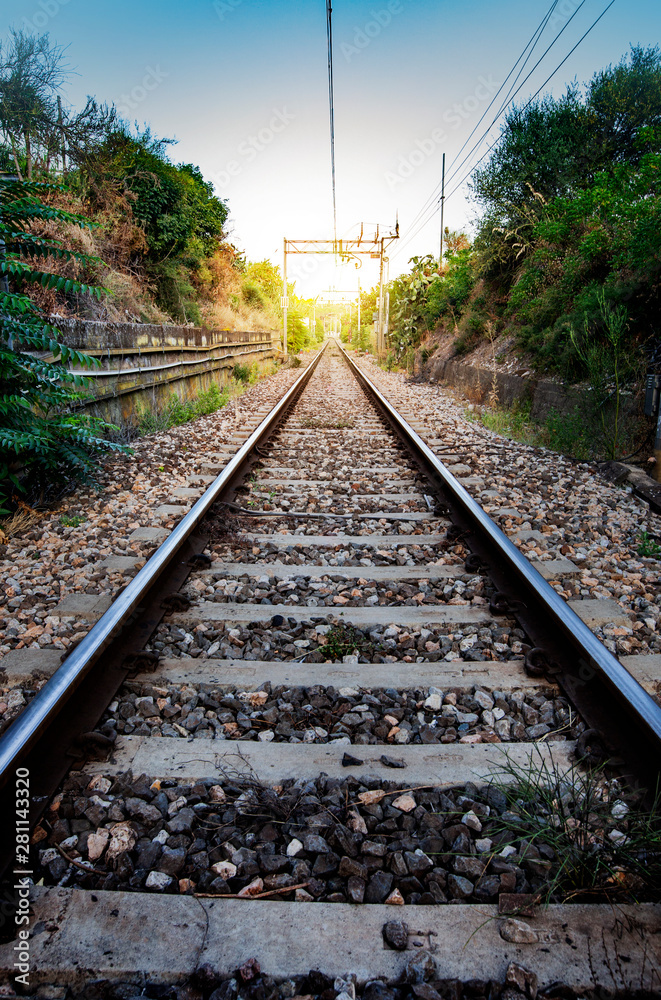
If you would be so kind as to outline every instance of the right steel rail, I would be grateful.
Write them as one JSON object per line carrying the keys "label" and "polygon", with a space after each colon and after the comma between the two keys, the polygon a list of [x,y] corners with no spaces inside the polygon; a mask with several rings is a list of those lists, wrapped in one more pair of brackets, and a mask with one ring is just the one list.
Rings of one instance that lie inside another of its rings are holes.
{"label": "right steel rail", "polygon": [[[525,595],[521,614],[518,607],[516,613],[532,631],[542,626],[537,616],[541,615],[556,633],[554,638],[546,625],[547,644],[558,648],[568,644],[574,654],[569,671],[563,670],[566,686],[585,714],[612,719],[610,711],[605,717],[598,690],[603,684],[630,719],[629,736],[637,745],[629,748],[649,779],[658,776],[661,765],[661,708],[620,662],[609,651],[567,603],[561,598],[460,483],[342,347],[338,344],[347,363],[361,384],[376,403],[393,428],[440,485],[474,541],[478,542],[477,548],[491,553],[490,562],[502,579],[514,576]],[[603,732],[603,736],[622,746],[618,734]]]}

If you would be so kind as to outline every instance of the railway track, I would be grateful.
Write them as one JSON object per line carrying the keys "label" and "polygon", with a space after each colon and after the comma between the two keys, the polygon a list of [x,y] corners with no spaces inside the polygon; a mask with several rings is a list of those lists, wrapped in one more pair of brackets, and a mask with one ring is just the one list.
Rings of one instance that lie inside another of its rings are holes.
{"label": "railway track", "polygon": [[[661,988],[658,822],[649,794],[658,777],[661,711],[645,689],[598,641],[582,618],[554,592],[455,479],[466,443],[449,440],[390,402],[338,345],[329,344],[263,422],[207,461],[187,489],[194,506],[0,740],[3,806],[2,854],[8,886],[19,882],[13,815],[17,779],[29,772],[32,826],[30,935],[22,947],[38,996],[165,996],[215,998],[317,995],[384,1000],[417,997],[524,995],[653,994]],[[9,984],[15,974],[16,928],[8,919],[0,965]]]}

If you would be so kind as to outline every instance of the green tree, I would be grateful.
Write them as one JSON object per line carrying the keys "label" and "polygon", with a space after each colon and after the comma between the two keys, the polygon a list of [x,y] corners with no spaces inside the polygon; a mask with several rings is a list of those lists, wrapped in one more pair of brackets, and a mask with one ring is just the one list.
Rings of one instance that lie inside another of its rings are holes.
{"label": "green tree", "polygon": [[425,308],[430,285],[438,278],[437,271],[438,265],[431,254],[421,257],[415,256],[408,262],[412,264],[412,272],[400,276],[391,283],[390,290],[391,327],[390,336],[398,354],[409,347],[416,347],[423,333],[428,327]]}
{"label": "green tree", "polygon": [[63,62],[64,54],[61,46],[51,46],[48,35],[36,36],[12,29],[4,46],[0,42],[0,129],[11,150],[16,170],[20,179],[24,163],[28,180],[32,178],[34,160],[40,149],[49,145],[53,125],[59,116],[54,97],[67,75]]}
{"label": "green tree", "polygon": [[483,209],[475,244],[481,275],[504,279],[505,287],[515,282],[522,259],[534,251],[533,231],[546,214],[546,206],[556,199],[573,199],[596,182],[599,173],[613,173],[620,165],[638,165],[646,152],[661,152],[661,54],[658,48],[635,48],[617,65],[596,73],[583,94],[575,83],[568,87],[565,95],[558,99],[547,96],[520,109],[515,108],[506,115],[499,141],[485,165],[474,172],[471,182],[473,195]]}
{"label": "green tree", "polygon": [[90,158],[81,163],[78,188],[82,196],[87,198],[92,210],[106,207],[110,192],[114,192],[114,205],[142,227],[147,246],[136,262],[154,284],[158,303],[178,320],[200,321],[194,284],[195,274],[205,260],[217,251],[223,238],[223,227],[228,215],[228,204],[214,195],[212,184],[205,182],[199,169],[191,164],[172,165],[166,154],[171,140],[155,138],[148,130],[133,136],[124,125],[112,130]]}
{"label": "green tree", "polygon": [[[615,67],[610,66],[595,74],[588,87],[586,101],[587,123],[590,139],[588,150],[591,169],[587,176],[591,180],[596,172],[625,164],[638,164],[646,151],[661,152],[661,53],[658,47],[643,48],[632,46],[629,56]],[[649,147],[651,134],[657,137]]]}
{"label": "green tree", "polygon": [[257,285],[272,304],[280,308],[280,300],[282,295],[283,283],[280,268],[267,260],[256,262],[247,262],[245,269],[246,278]]}
{"label": "green tree", "polygon": [[51,273],[43,267],[53,258],[89,264],[92,258],[65,249],[57,238],[38,234],[44,224],[60,223],[89,226],[89,220],[50,206],[42,199],[53,190],[52,186],[0,177],[0,244],[5,250],[0,265],[0,505],[5,513],[10,496],[40,483],[90,478],[96,453],[109,449],[122,450],[102,436],[109,426],[99,419],[71,412],[86,384],[85,376],[70,369],[68,365],[87,366],[97,363],[93,359],[60,343],[57,329],[43,317],[25,291],[32,284],[63,291],[100,296],[102,290]]}
{"label": "green tree", "polygon": [[517,322],[519,345],[536,356],[539,363],[570,378],[582,378],[586,371],[569,329],[589,326],[599,349],[608,354],[607,326],[601,301],[604,295],[611,306],[625,306],[631,323],[627,335],[630,353],[638,353],[645,340],[652,337],[661,303],[661,181],[661,155],[647,152],[637,166],[619,165],[615,170],[598,174],[592,184],[570,199],[557,199],[549,204],[546,216],[533,229],[534,249],[521,268],[519,278],[509,297],[506,314]]}

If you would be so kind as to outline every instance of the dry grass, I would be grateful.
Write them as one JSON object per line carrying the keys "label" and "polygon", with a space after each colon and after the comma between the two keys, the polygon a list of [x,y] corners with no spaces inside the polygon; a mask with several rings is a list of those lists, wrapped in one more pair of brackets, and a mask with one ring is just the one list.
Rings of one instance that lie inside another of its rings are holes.
{"label": "dry grass", "polygon": [[19,501],[19,508],[14,514],[0,522],[0,544],[5,544],[10,538],[19,536],[31,527],[41,519],[41,515],[22,501]]}
{"label": "dry grass", "polygon": [[172,318],[157,306],[150,297],[144,286],[135,278],[131,275],[114,270],[109,270],[103,277],[103,284],[111,293],[104,301],[104,319],[113,322],[127,322],[127,315],[148,323],[161,324],[172,324]]}
{"label": "dry grass", "polygon": [[238,314],[234,312],[228,304],[220,302],[216,302],[203,307],[202,311],[204,320],[207,325],[213,328],[233,331],[239,329],[239,318]]}
{"label": "dry grass", "polygon": [[232,331],[241,330],[277,330],[277,321],[263,311],[246,306],[240,303],[235,307],[226,301],[217,301],[203,305],[201,310],[205,324],[213,328]]}
{"label": "dry grass", "polygon": [[[99,258],[103,263],[81,264],[75,260],[48,259],[34,262],[55,274],[71,279],[105,287],[109,293],[101,301],[85,296],[70,295],[36,286],[29,288],[29,295],[45,314],[114,322],[174,323],[174,319],[154,302],[154,290],[138,263],[147,249],[146,235],[133,216],[131,201],[122,192],[109,190],[93,206],[94,228],[90,230],[52,221],[40,222],[32,227],[34,231],[60,240],[66,249]],[[225,243],[188,276],[195,287],[203,324],[212,328],[231,330],[277,330],[279,319],[269,305],[264,309],[252,307],[241,298],[243,275],[235,268],[238,252],[231,244]],[[49,199],[56,207],[84,215],[90,214],[88,205],[71,193],[58,191]]]}

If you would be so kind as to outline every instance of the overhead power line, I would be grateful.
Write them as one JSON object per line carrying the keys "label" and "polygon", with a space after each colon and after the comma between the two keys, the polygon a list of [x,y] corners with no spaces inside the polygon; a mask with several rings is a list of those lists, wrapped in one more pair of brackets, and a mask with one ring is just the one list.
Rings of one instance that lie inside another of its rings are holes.
{"label": "overhead power line", "polygon": [[[611,1],[585,32],[563,59],[553,70],[524,106],[516,115],[518,117],[526,110],[558,71],[595,27],[613,5],[615,0]],[[454,172],[455,176],[461,167],[484,140],[500,115],[510,105],[525,83],[528,78],[563,32],[585,1],[583,1],[569,20],[558,33],[554,40],[520,86],[501,108],[497,116],[490,124],[479,141],[474,146],[471,152]],[[493,142],[475,165],[471,166],[461,179],[445,197],[446,201],[459,190],[471,174],[484,160],[494,148],[497,143]],[[431,220],[436,211],[435,203],[431,212],[427,211],[426,216],[415,229],[399,246],[393,256],[403,250]],[[416,215],[416,220],[425,213],[424,209]]]}
{"label": "overhead power line", "polygon": [[[533,45],[500,107],[483,133],[458,166],[452,171],[452,167],[479,125],[478,123],[468,139],[450,165],[450,174],[446,181],[451,181],[464,166],[473,156],[485,140],[491,130],[506,109],[513,101],[528,80],[569,25],[586,1],[582,0],[579,5],[551,42],[517,89],[512,92],[539,39],[555,8],[556,3],[552,4],[533,36],[535,40]],[[413,235],[415,236],[427,223],[436,210],[434,205],[426,219]],[[483,160],[494,146],[490,146],[479,162]],[[496,94],[489,107],[491,107],[498,95]],[[480,123],[487,113],[487,109],[480,120]],[[470,167],[467,176],[472,170],[476,167]],[[451,195],[457,190],[456,186],[451,192]],[[515,64],[514,69],[520,60],[521,55]],[[465,178],[460,182],[459,187],[464,182]],[[435,193],[439,190],[437,185]],[[429,209],[425,210],[429,213]]]}
{"label": "overhead power line", "polygon": [[[486,116],[524,56],[525,60],[517,75],[517,79],[531,56],[559,0],[554,0],[510,70],[508,74],[463,145],[450,164],[448,169],[451,170],[454,164]],[[432,192],[409,225],[409,231],[413,229],[418,221],[434,203],[440,187],[438,183]],[[399,251],[404,246],[400,244]]]}
{"label": "overhead power line", "polygon": [[[598,17],[594,21],[569,52],[526,103],[516,114],[517,119],[521,116],[549,82],[555,74],[569,58],[587,36],[594,28],[616,1],[612,0]],[[446,198],[447,199],[458,190],[470,175],[479,165],[484,160],[491,150],[490,148],[480,159],[464,176],[461,181],[457,184]]]}
{"label": "overhead power line", "polygon": [[327,14],[328,71],[329,97],[330,130],[331,166],[332,188],[333,216],[333,227],[334,241],[337,242],[336,185],[334,138],[334,95],[333,70],[332,25],[332,11],[331,0],[327,0],[326,8]]}
{"label": "overhead power line", "polygon": [[556,43],[587,0],[580,0],[582,1],[552,41],[516,90],[508,96],[501,106],[488,128],[480,140],[475,144],[470,152],[453,172],[450,177],[449,180],[458,173],[467,161],[479,147],[486,136],[503,112],[512,102],[551,49]]}

